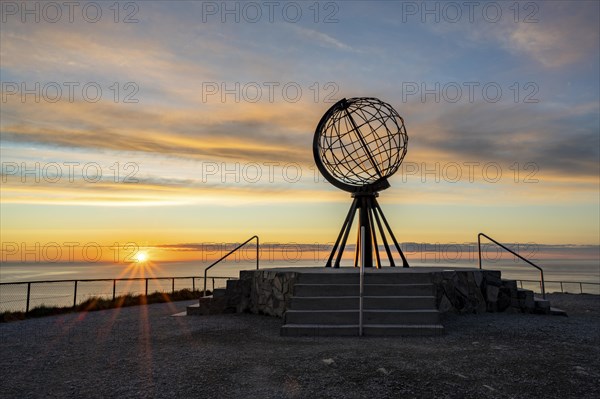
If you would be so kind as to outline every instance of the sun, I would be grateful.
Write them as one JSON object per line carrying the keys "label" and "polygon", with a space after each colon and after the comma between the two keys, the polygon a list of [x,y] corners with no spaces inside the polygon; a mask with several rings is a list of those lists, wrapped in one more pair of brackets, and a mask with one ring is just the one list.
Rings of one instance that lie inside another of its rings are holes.
{"label": "sun", "polygon": [[135,258],[138,263],[142,263],[148,260],[148,256],[146,252],[137,252],[135,256]]}

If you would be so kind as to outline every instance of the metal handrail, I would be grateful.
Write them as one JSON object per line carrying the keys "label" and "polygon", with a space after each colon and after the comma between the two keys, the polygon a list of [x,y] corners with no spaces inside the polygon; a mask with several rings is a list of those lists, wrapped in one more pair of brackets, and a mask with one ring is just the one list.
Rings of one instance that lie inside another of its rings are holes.
{"label": "metal handrail", "polygon": [[483,233],[479,233],[478,236],[479,265],[479,268],[482,269],[481,243],[481,236],[485,237],[490,241],[494,243],[522,260],[534,267],[540,271],[541,285],[542,295],[544,299],[546,298],[544,277],[543,273],[543,269],[522,256],[508,248],[502,244]]}
{"label": "metal handrail", "polygon": [[[41,280],[27,281],[5,282],[1,282],[0,285],[14,285],[32,283],[30,284],[49,283],[57,283],[76,282],[74,281],[83,282],[92,282],[115,281],[145,280],[154,280],[177,279],[185,279],[202,278],[198,276],[179,276],[175,277],[171,276],[167,276],[165,277],[134,277],[112,278],[85,279],[73,279],[51,280]],[[218,277],[221,278],[227,278],[225,277]]]}
{"label": "metal handrail", "polygon": [[235,252],[254,239],[256,239],[256,265],[257,271],[259,268],[259,238],[256,234],[244,242],[210,265],[204,269],[204,287],[203,296],[206,296],[206,282],[207,274],[208,270],[215,266],[230,255]]}
{"label": "metal handrail", "polygon": [[[544,281],[547,283],[558,284],[560,284],[561,292],[562,293],[564,293],[564,284],[577,285],[579,285],[580,289],[580,293],[583,294],[583,285],[595,285],[600,286],[600,283],[591,282],[573,281],[565,281],[549,280]],[[520,283],[521,288],[523,288],[523,282],[535,282],[540,283],[540,280],[518,279],[514,281],[516,281]]]}

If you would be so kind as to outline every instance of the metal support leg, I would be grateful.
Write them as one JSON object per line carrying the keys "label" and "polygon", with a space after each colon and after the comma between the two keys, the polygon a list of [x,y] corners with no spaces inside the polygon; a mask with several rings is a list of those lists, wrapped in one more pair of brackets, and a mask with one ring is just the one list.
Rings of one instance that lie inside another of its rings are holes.
{"label": "metal support leg", "polygon": [[375,207],[373,210],[374,217],[375,215],[375,220],[383,242],[390,264],[391,267],[395,267],[395,263],[389,246],[387,240],[386,236],[383,229],[381,221],[378,215],[377,209]]}
{"label": "metal support leg", "polygon": [[335,268],[339,268],[343,252],[345,248],[348,237],[349,234],[353,223],[354,217],[356,211],[357,203],[352,202],[354,203],[353,204],[351,208],[351,214],[347,225],[346,226],[346,230],[343,237],[336,260],[335,264],[334,265]]}
{"label": "metal support leg", "polygon": [[371,232],[372,238],[372,243],[374,250],[376,258],[376,266],[379,270],[381,267],[381,260],[380,258],[378,244],[376,236],[376,232],[374,226],[373,218],[373,214],[375,211],[372,206],[371,198],[367,197],[366,200],[368,207],[368,211],[367,213],[369,221],[369,227]]}
{"label": "metal support leg", "polygon": [[343,254],[352,225],[358,210],[358,224],[357,241],[354,259],[354,266],[359,267],[359,258],[364,261],[364,267],[374,267],[373,250],[375,250],[375,265],[378,269],[382,267],[381,258],[379,251],[377,235],[377,229],[378,229],[391,266],[395,266],[390,244],[389,245],[385,230],[387,229],[389,236],[394,244],[403,262],[403,267],[409,267],[408,262],[397,241],[389,224],[376,200],[377,193],[361,192],[353,193],[353,202],[342,226],[325,266],[339,268]]}
{"label": "metal support leg", "polygon": [[384,223],[387,229],[394,244],[402,259],[403,263],[403,267],[409,267],[408,261],[406,259],[397,241],[389,224],[378,203],[376,199],[373,199],[376,208],[379,212]]}
{"label": "metal support leg", "polygon": [[[340,253],[342,253],[344,248],[348,233],[352,224],[352,219],[353,221],[355,210],[356,212],[357,201],[358,200],[354,199],[339,234],[326,264],[326,267],[331,267],[333,258],[343,237],[344,237],[343,244],[340,249]],[[336,260],[336,267],[339,267],[339,262],[341,259],[340,255]]]}
{"label": "metal support leg", "polygon": [[362,257],[365,261],[364,267],[373,267],[372,240],[371,236],[371,232],[369,224],[369,211],[366,197],[362,197],[361,199],[359,215],[359,225],[361,228],[364,227],[364,239],[361,240],[361,252],[363,253]]}
{"label": "metal support leg", "polygon": [[361,255],[361,231],[360,224],[358,230],[357,235],[357,239],[356,243],[355,252],[354,267],[359,267],[359,258]]}

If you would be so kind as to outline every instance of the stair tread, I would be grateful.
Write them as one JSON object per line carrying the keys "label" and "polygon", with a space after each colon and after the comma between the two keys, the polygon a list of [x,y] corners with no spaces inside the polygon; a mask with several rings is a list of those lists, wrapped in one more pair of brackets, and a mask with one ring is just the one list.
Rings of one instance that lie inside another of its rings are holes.
{"label": "stair tread", "polygon": [[[391,328],[395,329],[404,328],[408,328],[412,329],[417,328],[429,328],[444,329],[443,325],[439,324],[413,324],[415,325],[407,324],[363,324],[363,328],[367,327],[382,328]],[[354,328],[358,328],[360,325],[356,324],[332,325],[324,324],[286,324],[281,327],[288,328],[322,328],[333,329]]]}
{"label": "stair tread", "polygon": [[[404,310],[394,309],[363,309],[363,313],[440,313],[437,309],[430,308],[428,309],[408,309]],[[341,310],[334,309],[330,309],[302,310],[288,309],[285,313],[298,313],[302,312],[319,313],[331,312],[350,313],[358,313],[360,309],[339,309]]]}
{"label": "stair tread", "polygon": [[[406,296],[382,296],[364,295],[363,299],[369,298],[386,299],[395,299],[399,298],[412,299],[423,299],[425,298],[430,299],[436,297],[431,295],[427,296],[412,295]],[[294,296],[291,298],[314,299],[320,299],[329,301],[329,300],[337,298],[353,298],[357,299],[361,297],[355,295],[349,296]]]}
{"label": "stair tread", "polygon": [[439,324],[435,323],[437,324],[413,324],[415,325],[407,324],[363,324],[363,328],[366,327],[389,328],[434,328],[443,329],[444,327],[443,325]]}
{"label": "stair tread", "polygon": [[[365,282],[364,285],[373,286],[432,286],[434,283],[369,283]],[[295,286],[317,286],[321,287],[332,286],[360,286],[360,283],[296,283]]]}

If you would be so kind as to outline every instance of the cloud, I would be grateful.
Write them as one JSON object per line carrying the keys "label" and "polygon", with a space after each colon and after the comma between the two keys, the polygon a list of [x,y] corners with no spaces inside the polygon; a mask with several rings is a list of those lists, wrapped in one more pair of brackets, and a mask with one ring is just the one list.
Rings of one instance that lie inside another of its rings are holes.
{"label": "cloud", "polygon": [[131,40],[123,40],[122,36],[129,36],[134,33],[121,25],[107,26],[95,26],[102,34],[90,30],[90,26],[82,26],[74,31],[73,26],[37,24],[33,27],[10,26],[3,30],[0,53],[4,72],[26,81],[75,81],[82,84],[89,81],[103,81],[124,83],[130,80],[138,83],[142,88],[165,91],[186,87],[190,76],[202,76],[206,80],[213,80],[215,76],[208,67],[183,58],[161,43],[152,41],[137,32]]}
{"label": "cloud", "polygon": [[140,178],[134,183],[117,182],[111,181],[111,177],[97,182],[92,182],[77,178],[71,183],[66,176],[55,182],[42,178],[36,182],[30,174],[24,183],[17,175],[2,175],[2,204],[42,204],[98,206],[165,206],[193,204],[214,204],[225,206],[259,203],[283,203],[287,204],[297,202],[303,203],[337,201],[336,196],[321,191],[317,185],[295,184],[279,184],[271,183],[265,178],[261,183],[255,184],[211,181],[203,182],[198,178],[168,178],[152,177]]}
{"label": "cloud", "polygon": [[514,24],[515,28],[507,38],[506,44],[509,49],[513,49],[522,54],[528,55],[546,67],[555,68],[578,63],[594,54],[598,55],[599,41],[598,18],[599,10],[597,2],[561,4],[560,2],[544,2],[541,6],[542,13],[537,23],[522,23]]}
{"label": "cloud", "polygon": [[320,46],[332,48],[339,50],[348,51],[357,51],[350,46],[342,42],[327,34],[320,32],[316,30],[305,28],[299,26],[291,25],[296,32],[301,36],[306,39]]}
{"label": "cloud", "polygon": [[[75,148],[89,148],[118,151],[140,151],[191,159],[230,159],[262,161],[269,160],[281,160],[303,162],[310,159],[311,127],[305,113],[296,111],[290,114],[288,105],[264,104],[224,104],[214,107],[208,106],[204,112],[192,109],[172,109],[168,107],[142,107],[135,104],[127,105],[108,102],[86,103],[82,101],[71,103],[21,103],[18,98],[13,98],[3,105],[2,139],[7,141]],[[299,146],[307,151],[297,151]]]}
{"label": "cloud", "polygon": [[430,120],[413,127],[420,135],[408,145],[414,143],[426,153],[430,153],[436,159],[457,159],[462,161],[502,162],[505,166],[516,162],[536,162],[543,171],[570,177],[575,179],[580,177],[597,178],[600,155],[600,138],[598,134],[598,114],[599,104],[595,102],[572,107],[565,105],[554,107],[532,104],[490,104],[482,102],[445,108],[439,115],[432,115]]}
{"label": "cloud", "polygon": [[[391,78],[434,74],[440,57],[449,60],[458,46],[500,47],[519,56],[525,55],[549,69],[581,64],[598,55],[597,4],[566,8],[547,1],[541,4],[540,23],[514,23],[509,15],[498,24],[419,24],[414,30],[396,20],[398,33],[381,26],[368,32],[354,21],[330,27],[335,34],[292,24],[196,24],[194,12],[185,7],[145,5],[143,23],[128,26],[124,24],[21,24],[3,25],[0,50],[3,77],[42,82],[57,79],[136,81],[140,86],[140,104],[118,104],[103,100],[97,103],[21,103],[16,95],[2,104],[1,132],[3,145],[14,143],[41,152],[51,148],[74,152],[82,150],[99,154],[145,154],[157,164],[193,161],[296,162],[305,167],[313,166],[311,143],[315,124],[330,104],[314,101],[308,85],[333,76],[340,87],[340,96],[353,88],[388,101],[398,95],[399,83]],[[555,196],[563,200],[567,188],[588,195],[597,187],[598,165],[598,104],[597,99],[585,103],[576,96],[561,104],[431,104],[396,102],[398,111],[406,117],[410,137],[407,161],[424,162],[458,161],[499,162],[506,168],[515,162],[538,162],[546,183],[551,179]],[[180,180],[156,168],[137,188],[109,187],[101,200],[85,189],[52,186],[45,189],[10,186],[10,201],[43,201],[122,202],[165,203],[202,198],[194,178]],[[306,80],[304,97],[297,103],[281,101],[223,101],[219,95],[203,100],[202,82],[248,82],[259,79],[280,81],[300,76]],[[420,186],[407,196],[400,190],[385,196],[399,201],[460,203],[466,195],[481,195],[490,189],[473,186],[458,191],[455,186]],[[213,201],[219,197],[252,196],[258,192],[287,200],[287,186],[263,187],[254,185],[247,192],[236,188],[201,186]],[[446,39],[446,31],[461,34],[451,45],[421,46],[431,40]],[[330,197],[331,192],[322,186],[306,191],[309,195]],[[553,193],[539,187],[528,194],[537,200]],[[439,32],[439,36],[420,35],[421,25]],[[507,200],[515,191],[505,189],[497,198]],[[367,26],[374,22],[365,18],[363,9],[356,16]],[[367,55],[355,48],[367,48],[366,42],[374,44]],[[478,75],[478,64],[465,72]],[[559,74],[558,79],[571,78],[571,74]],[[416,37],[415,42],[407,43],[406,37]],[[514,69],[522,72],[520,59]],[[441,73],[426,80],[445,77]],[[352,56],[351,62],[340,58]]]}
{"label": "cloud", "polygon": [[598,25],[599,3],[594,1],[567,2],[561,1],[547,1],[543,2],[515,3],[495,3],[502,7],[501,18],[496,22],[492,22],[482,17],[478,10],[473,23],[428,23],[426,27],[441,37],[452,35],[460,36],[461,40],[455,40],[457,47],[478,48],[498,44],[505,50],[519,57],[526,57],[547,68],[554,69],[580,64],[585,61],[598,63],[598,50],[600,43]]}

